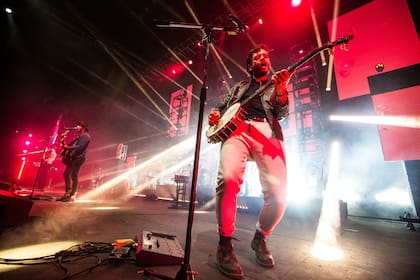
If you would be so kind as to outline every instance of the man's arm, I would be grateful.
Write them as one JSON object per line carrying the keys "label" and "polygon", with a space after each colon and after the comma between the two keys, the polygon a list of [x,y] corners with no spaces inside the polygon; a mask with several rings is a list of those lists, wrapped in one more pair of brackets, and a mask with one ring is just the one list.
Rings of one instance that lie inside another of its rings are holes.
{"label": "man's arm", "polygon": [[211,110],[208,116],[208,122],[210,126],[216,125],[225,109],[230,106],[231,102],[235,95],[238,91],[240,87],[247,83],[247,81],[243,81],[230,89],[229,93],[226,94],[221,102],[220,102],[213,108]]}
{"label": "man's arm", "polygon": [[275,73],[272,77],[272,81],[274,84],[274,90],[270,98],[270,103],[274,106],[279,106],[281,107],[285,105],[288,101],[287,85],[290,79],[290,74],[286,68]]}
{"label": "man's arm", "polygon": [[86,134],[81,134],[79,137],[79,141],[74,141],[76,142],[72,145],[65,147],[71,151],[80,151],[84,149],[89,143],[90,141],[90,137]]}

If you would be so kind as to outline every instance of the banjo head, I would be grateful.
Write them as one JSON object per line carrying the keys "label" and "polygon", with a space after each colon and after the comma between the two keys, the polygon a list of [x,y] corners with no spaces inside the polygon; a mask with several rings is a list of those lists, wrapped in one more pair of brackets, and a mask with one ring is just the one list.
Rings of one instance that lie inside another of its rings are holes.
{"label": "banjo head", "polygon": [[246,113],[241,107],[241,103],[235,103],[222,115],[217,124],[210,126],[206,132],[206,134],[209,143],[216,143],[225,141],[229,137],[233,131],[245,117]]}

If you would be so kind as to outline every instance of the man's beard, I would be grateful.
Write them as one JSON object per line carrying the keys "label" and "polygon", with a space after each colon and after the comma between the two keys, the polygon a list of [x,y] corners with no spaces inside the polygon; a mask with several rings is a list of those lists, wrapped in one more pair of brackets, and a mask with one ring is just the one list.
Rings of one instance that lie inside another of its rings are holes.
{"label": "man's beard", "polygon": [[252,69],[252,76],[253,74],[254,78],[258,78],[257,79],[262,77],[267,76],[268,72],[270,68],[269,66],[265,67],[261,67],[261,65],[258,65]]}
{"label": "man's beard", "polygon": [[268,71],[264,70],[260,67],[257,67],[253,69],[252,74],[254,77],[255,78],[260,78],[267,75]]}

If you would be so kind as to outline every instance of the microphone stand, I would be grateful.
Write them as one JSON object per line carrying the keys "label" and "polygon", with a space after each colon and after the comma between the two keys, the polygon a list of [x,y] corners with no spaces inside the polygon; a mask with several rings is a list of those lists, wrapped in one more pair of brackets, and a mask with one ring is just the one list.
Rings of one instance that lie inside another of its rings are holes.
{"label": "microphone stand", "polygon": [[229,32],[230,29],[226,28],[210,26],[202,24],[190,24],[167,21],[155,21],[155,26],[160,27],[170,27],[196,29],[204,29],[205,35],[201,41],[205,41],[205,48],[202,85],[200,95],[200,103],[198,121],[196,136],[196,141],[192,179],[192,183],[189,208],[187,227],[185,246],[184,258],[180,268],[175,278],[160,274],[151,270],[145,269],[144,271],[144,275],[151,276],[166,280],[187,280],[194,279],[194,277],[197,273],[193,271],[190,264],[191,242],[191,235],[194,213],[195,208],[196,190],[199,161],[201,141],[203,117],[207,91],[207,66],[209,50],[209,45],[212,41],[212,30],[221,31],[225,31]]}
{"label": "microphone stand", "polygon": [[34,194],[35,189],[38,182],[41,170],[44,166],[44,157],[46,153],[47,146],[46,146],[43,151],[42,154],[39,167],[38,167],[36,175],[33,183],[31,192],[30,197],[31,199],[35,199]]}
{"label": "microphone stand", "polygon": [[49,137],[47,137],[46,140],[47,143],[44,149],[43,150],[41,157],[40,164],[37,170],[37,172],[33,183],[31,192],[30,197],[31,199],[35,199],[34,195],[35,189],[39,180],[40,172],[41,174],[41,169],[44,168],[44,164],[45,160],[44,158],[48,148]]}

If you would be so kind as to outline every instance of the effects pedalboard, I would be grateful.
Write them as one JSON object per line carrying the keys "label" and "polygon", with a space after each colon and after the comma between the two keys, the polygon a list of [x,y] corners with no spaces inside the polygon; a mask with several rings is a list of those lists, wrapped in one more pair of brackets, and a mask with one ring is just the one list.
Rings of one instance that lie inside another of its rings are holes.
{"label": "effects pedalboard", "polygon": [[113,249],[109,256],[109,258],[116,259],[125,259],[129,258],[129,253],[131,249],[131,247],[117,247]]}
{"label": "effects pedalboard", "polygon": [[[131,239],[119,239],[114,241],[116,242],[114,244],[113,242],[114,248],[111,252],[108,258],[112,260],[116,260],[121,261],[129,259],[130,257],[130,251],[136,247],[137,245],[135,241]],[[132,255],[131,255],[132,258],[134,256]]]}

